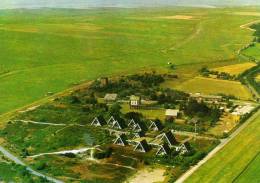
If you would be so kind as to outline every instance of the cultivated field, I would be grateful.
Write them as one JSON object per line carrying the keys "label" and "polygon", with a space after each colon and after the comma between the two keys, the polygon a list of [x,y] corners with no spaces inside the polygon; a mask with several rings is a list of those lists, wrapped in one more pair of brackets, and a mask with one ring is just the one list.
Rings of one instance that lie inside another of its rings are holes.
{"label": "cultivated field", "polygon": [[260,174],[259,176],[260,168],[260,154],[259,152],[252,161],[252,163],[251,161],[246,169],[244,169],[244,170],[236,180],[235,182],[240,183],[246,182],[250,180],[251,183],[256,183],[260,182]]}
{"label": "cultivated field", "polygon": [[246,100],[252,99],[252,97],[250,93],[245,86],[243,86],[240,82],[223,80],[209,78],[199,77],[194,77],[196,78],[187,81],[177,86],[176,88],[190,93],[194,93],[199,92],[197,93],[214,94],[221,94],[230,95]]}
{"label": "cultivated field", "polygon": [[252,62],[245,62],[247,63],[237,64],[226,66],[220,67],[213,69],[214,71],[223,72],[233,75],[238,75],[251,68],[255,66],[256,64]]}
{"label": "cultivated field", "polygon": [[158,69],[167,67],[167,63],[171,62],[181,67],[188,64],[218,62],[223,60],[236,59],[237,50],[250,42],[252,38],[251,31],[240,28],[240,25],[256,20],[256,16],[244,16],[231,13],[240,11],[247,12],[252,10],[251,8],[221,9],[212,9],[180,8],[154,9],[116,9],[82,10],[53,10],[49,9],[39,10],[1,10],[0,15],[0,97],[1,103],[0,114],[33,102],[38,99],[45,97],[47,93],[56,93],[82,81],[94,79],[101,76],[123,73],[131,73],[150,67]]}
{"label": "cultivated field", "polygon": [[235,138],[211,159],[190,177],[188,178],[187,183],[192,182],[190,183],[202,182],[206,183],[215,182],[221,183],[232,182],[250,182],[254,183],[259,182],[259,158],[254,158],[259,154],[260,140],[260,133],[256,133],[260,131],[260,112],[258,112],[255,119]]}

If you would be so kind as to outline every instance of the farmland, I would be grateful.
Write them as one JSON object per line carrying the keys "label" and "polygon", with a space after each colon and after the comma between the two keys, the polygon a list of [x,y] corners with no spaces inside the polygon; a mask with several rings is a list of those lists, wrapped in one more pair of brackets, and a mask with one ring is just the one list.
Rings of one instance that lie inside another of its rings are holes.
{"label": "farmland", "polygon": [[245,86],[244,87],[241,83],[234,81],[229,81],[216,79],[200,77],[194,77],[196,78],[186,81],[175,88],[188,92],[197,92],[209,94],[222,94],[231,95],[245,100],[252,99],[252,97],[250,93]]}
{"label": "farmland", "polygon": [[236,54],[239,49],[250,42],[252,38],[250,30],[241,29],[240,25],[253,21],[257,17],[232,14],[232,12],[239,12],[258,11],[253,8],[219,9],[211,9],[181,8],[169,8],[161,9],[108,9],[86,10],[53,10],[49,9],[35,10],[0,10],[0,37],[1,41],[0,50],[0,97],[1,101],[0,114],[33,102],[46,96],[47,93],[56,93],[81,82],[103,76],[115,75],[121,73],[132,73],[142,69],[153,68],[166,68],[169,61],[173,63],[180,68],[188,64],[204,64],[224,61],[222,66],[228,65],[225,61],[232,60],[237,60]]}
{"label": "farmland", "polygon": [[221,67],[215,68],[214,70],[219,72],[223,72],[233,75],[238,75],[242,73],[247,70],[256,65],[255,63],[251,62],[246,62],[248,63],[237,64]]}
{"label": "farmland", "polygon": [[243,170],[245,171],[241,173],[240,176],[238,176],[235,182],[242,183],[247,181],[248,180],[253,183],[253,182],[256,183],[260,181],[260,175],[257,173],[260,171],[259,167],[260,163],[260,158],[259,154],[257,155],[256,155],[254,159],[249,164],[247,168]]}

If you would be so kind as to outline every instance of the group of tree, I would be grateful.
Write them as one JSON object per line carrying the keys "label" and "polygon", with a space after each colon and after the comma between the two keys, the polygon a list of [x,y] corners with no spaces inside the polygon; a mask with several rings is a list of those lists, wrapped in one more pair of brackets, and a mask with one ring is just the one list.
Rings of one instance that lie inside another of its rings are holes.
{"label": "group of tree", "polygon": [[210,123],[210,125],[214,125],[219,119],[221,115],[221,111],[216,107],[210,107],[205,103],[202,101],[203,102],[199,102],[195,100],[189,100],[186,104],[182,104],[181,107],[186,115],[192,117],[197,116],[205,122],[209,121]]}
{"label": "group of tree", "polygon": [[229,74],[229,73],[224,72],[220,72],[213,70],[211,70],[206,67],[202,67],[199,71],[202,76],[206,77],[210,77],[210,75],[214,75],[217,77],[215,78],[226,80],[236,80],[237,78],[237,76]]}

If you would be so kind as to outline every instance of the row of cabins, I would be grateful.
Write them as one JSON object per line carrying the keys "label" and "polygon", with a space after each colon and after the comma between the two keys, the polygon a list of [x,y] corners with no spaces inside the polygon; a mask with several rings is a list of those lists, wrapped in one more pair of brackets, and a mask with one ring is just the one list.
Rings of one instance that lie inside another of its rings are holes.
{"label": "row of cabins", "polygon": [[149,142],[145,139],[143,139],[139,141],[134,141],[128,140],[126,135],[124,134],[119,135],[116,139],[115,138],[114,144],[122,146],[126,146],[130,145],[134,146],[134,151],[145,153],[150,151],[151,149],[155,148],[156,150],[156,155],[159,156],[169,155],[170,154],[172,150],[174,150],[182,155],[183,155],[191,151],[191,147],[189,143],[187,142],[180,144],[179,145],[171,131],[166,132],[168,133],[163,133],[159,135],[157,140],[158,143],[154,143],[153,141]]}
{"label": "row of cabins", "polygon": [[[170,154],[171,150],[173,149],[181,154],[184,154],[190,151],[190,147],[188,143],[186,143],[179,145],[176,139],[170,130],[166,133],[163,133],[154,138],[154,140],[147,142],[143,126],[138,122],[137,122],[133,119],[131,120],[130,120],[127,126],[129,128],[134,132],[133,136],[130,138],[135,139],[141,139],[139,140],[128,140],[126,135],[124,134],[120,134],[116,139],[113,144],[124,146],[130,145],[134,146],[134,151],[143,152],[147,152],[151,150],[152,148],[156,148],[157,150],[156,155],[166,155]],[[117,129],[122,129],[126,127],[122,125],[123,123],[121,118],[116,118],[112,116],[111,116],[107,122],[105,120],[103,117],[97,117],[92,121],[91,125],[96,127],[101,126],[108,125],[112,128]],[[151,121],[151,123],[148,129],[154,131],[160,131],[164,128],[161,122],[156,120],[157,121]]]}
{"label": "row of cabins", "polygon": [[[111,127],[112,128],[120,130],[125,128],[129,128],[133,131],[137,132],[141,132],[145,130],[145,127],[139,122],[137,122],[133,119],[131,119],[127,125],[123,118],[111,116],[108,121],[106,121],[103,116],[101,116],[95,117],[91,123],[91,127],[92,126],[98,127],[107,125]],[[155,120],[155,121],[150,120],[151,122],[151,123],[148,129],[154,131],[160,131],[164,128],[162,124],[159,120]]]}

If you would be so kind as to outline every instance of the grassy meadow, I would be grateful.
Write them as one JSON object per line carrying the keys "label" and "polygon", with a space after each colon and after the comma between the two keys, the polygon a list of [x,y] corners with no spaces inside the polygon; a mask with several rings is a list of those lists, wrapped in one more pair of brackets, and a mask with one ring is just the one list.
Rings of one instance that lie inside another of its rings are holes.
{"label": "grassy meadow", "polygon": [[61,10],[50,9],[34,10],[0,10],[0,98],[1,102],[0,109],[0,114],[30,103],[43,97],[49,92],[58,92],[80,82],[91,80],[104,75],[108,76],[123,73],[132,73],[143,69],[152,68],[157,69],[166,68],[169,61],[180,67],[192,64],[204,64],[232,60],[237,60],[236,55],[239,49],[250,42],[252,38],[252,32],[247,29],[243,29],[239,26],[255,20],[259,17],[251,15],[236,14],[232,12],[240,12],[257,11],[256,8],[242,8],[207,9],[193,8],[167,8],[161,9],[157,8],[145,9],[115,9]]}
{"label": "grassy meadow", "polygon": [[259,158],[254,158],[259,154],[260,140],[260,133],[256,133],[260,131],[260,111],[255,115],[255,119],[244,129],[240,132],[238,136],[229,143],[212,158],[191,176],[186,180],[187,183],[192,182],[192,183],[201,182],[207,183],[212,182],[224,183],[227,182],[248,182],[249,179],[251,183],[252,182],[258,182],[259,178],[258,172],[259,168]]}

